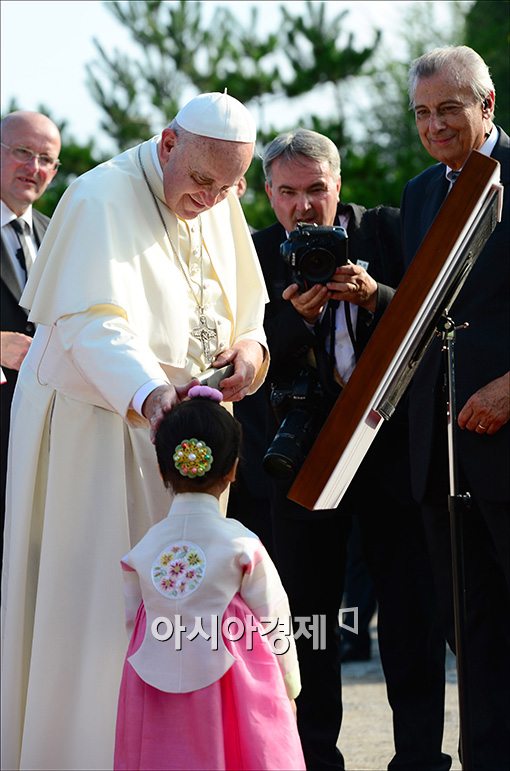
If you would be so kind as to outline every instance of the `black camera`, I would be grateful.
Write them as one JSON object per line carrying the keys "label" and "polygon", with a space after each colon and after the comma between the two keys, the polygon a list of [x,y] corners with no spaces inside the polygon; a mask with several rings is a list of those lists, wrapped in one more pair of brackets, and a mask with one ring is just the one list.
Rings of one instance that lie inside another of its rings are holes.
{"label": "black camera", "polygon": [[316,224],[298,223],[297,228],[290,233],[287,240],[280,247],[280,252],[283,259],[292,269],[294,282],[300,287],[301,291],[308,289],[315,284],[325,284],[332,279],[337,267],[347,264],[348,260],[347,247],[348,236],[344,228],[339,226],[320,226]]}
{"label": "black camera", "polygon": [[271,476],[281,479],[289,478],[297,472],[303,463],[316,435],[326,416],[324,395],[315,370],[303,369],[289,386],[272,387],[270,399],[273,410],[277,419],[281,424],[263,459],[263,467]]}

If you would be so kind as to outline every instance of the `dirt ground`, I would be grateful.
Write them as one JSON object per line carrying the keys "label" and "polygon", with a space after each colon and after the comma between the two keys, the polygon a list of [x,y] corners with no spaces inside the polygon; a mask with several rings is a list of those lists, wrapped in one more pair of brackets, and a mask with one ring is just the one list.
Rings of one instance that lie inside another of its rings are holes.
{"label": "dirt ground", "polygon": [[[387,702],[384,678],[379,655],[375,623],[371,629],[373,643],[371,660],[367,662],[355,662],[344,664],[342,668],[342,688],[344,709],[342,726],[338,744],[344,757],[347,771],[386,771],[387,765],[393,755],[393,743],[391,719],[391,711]],[[448,650],[447,657],[447,678],[443,751],[451,755],[453,759],[451,771],[461,771],[462,767],[458,759],[457,749],[458,735],[458,709],[457,676],[454,656]]]}

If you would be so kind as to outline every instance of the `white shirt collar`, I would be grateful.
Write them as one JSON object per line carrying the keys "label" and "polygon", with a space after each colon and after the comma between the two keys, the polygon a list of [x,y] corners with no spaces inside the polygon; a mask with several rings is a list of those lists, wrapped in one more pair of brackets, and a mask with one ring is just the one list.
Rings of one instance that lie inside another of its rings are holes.
{"label": "white shirt collar", "polygon": [[[499,132],[496,126],[493,125],[491,132],[489,136],[478,150],[482,154],[486,156],[490,156],[497,142],[499,136]],[[446,169],[445,175],[450,182],[449,176],[452,171],[451,167],[447,166]]]}
{"label": "white shirt collar", "polygon": [[[1,228],[8,224],[19,217],[7,206],[3,200],[0,201],[1,209]],[[31,204],[20,216],[29,226],[32,233],[32,225],[33,221],[32,210]]]}

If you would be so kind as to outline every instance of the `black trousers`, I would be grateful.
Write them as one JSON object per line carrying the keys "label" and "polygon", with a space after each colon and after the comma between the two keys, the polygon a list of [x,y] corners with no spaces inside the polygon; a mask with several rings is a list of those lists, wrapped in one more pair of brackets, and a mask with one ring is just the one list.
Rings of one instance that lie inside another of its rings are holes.
{"label": "black trousers", "polygon": [[[364,556],[372,577],[378,602],[378,632],[381,657],[393,719],[395,755],[388,767],[393,771],[448,771],[452,759],[441,752],[444,720],[445,642],[439,627],[432,578],[419,509],[413,503],[403,502],[382,488],[374,476],[357,475],[337,510],[302,519],[305,510],[285,498],[285,487],[276,485],[273,501],[273,531],[277,566],[288,595],[293,616],[323,614],[326,618],[326,650],[313,650],[312,640],[300,637],[296,640],[302,680],[302,691],[297,700],[299,730],[308,770],[344,769],[344,760],[336,746],[342,721],[341,675],[338,640],[339,630],[338,615],[343,589],[346,559],[346,547],[352,515],[359,518]],[[389,516],[381,514],[389,500],[391,504]]]}
{"label": "black trousers", "polygon": [[[464,645],[466,672],[467,712],[466,731],[475,771],[508,771],[510,767],[510,513],[508,504],[477,500],[471,495],[471,507],[459,515],[459,526],[462,532],[464,559],[464,591],[466,614]],[[423,518],[432,557],[437,593],[440,598],[440,615],[448,642],[455,653],[455,648],[449,511],[446,503],[442,504],[423,504]],[[461,491],[466,490],[461,481]]]}
{"label": "black trousers", "polygon": [[342,654],[346,651],[352,650],[359,654],[369,657],[371,648],[370,627],[377,605],[373,583],[364,558],[359,521],[358,517],[354,516],[347,546],[347,560],[342,607],[347,609],[352,607],[357,608],[358,632],[351,631],[348,626],[354,626],[354,615],[350,612],[343,612],[342,617],[343,625],[341,631],[342,642],[341,647]]}
{"label": "black trousers", "polygon": [[[296,644],[300,667],[302,690],[296,701],[298,726],[307,768],[314,771],[330,769],[344,770],[344,759],[336,747],[342,720],[342,698],[341,694],[339,610],[342,598],[346,556],[346,546],[350,523],[349,518],[330,518],[317,521],[293,519],[276,515],[273,524],[273,533],[276,555],[276,564],[288,596],[293,618],[302,617],[312,620],[313,616],[322,615],[325,619],[325,640],[318,640],[304,635],[296,636]],[[325,650],[320,650],[320,644],[325,644]]]}
{"label": "black trousers", "polygon": [[365,558],[374,585],[378,606],[378,638],[381,661],[385,677],[388,700],[392,711],[395,754],[387,768],[393,771],[447,771],[451,765],[451,757],[441,752],[444,726],[445,668],[445,640],[439,623],[433,581],[420,514],[416,505],[395,502],[391,510],[384,517],[378,509],[364,508],[358,515]]}

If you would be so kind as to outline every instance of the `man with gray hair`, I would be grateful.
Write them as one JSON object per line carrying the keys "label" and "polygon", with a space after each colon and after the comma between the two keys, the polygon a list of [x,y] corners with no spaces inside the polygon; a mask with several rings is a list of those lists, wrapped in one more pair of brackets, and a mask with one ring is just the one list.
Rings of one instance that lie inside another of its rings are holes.
{"label": "man with gray hair", "polygon": [[[344,769],[344,760],[337,746],[342,718],[342,704],[338,614],[343,592],[346,547],[351,517],[358,517],[365,558],[375,587],[379,611],[379,644],[393,716],[395,755],[388,768],[410,771],[448,771],[452,759],[441,753],[444,716],[444,640],[437,630],[425,544],[419,512],[410,495],[406,412],[403,404],[380,431],[337,510],[308,510],[286,498],[292,479],[272,477],[271,488],[275,559],[289,598],[295,629],[303,690],[297,700],[298,725],[308,769]],[[399,209],[381,206],[368,210],[361,205],[340,203],[341,180],[339,151],[330,139],[314,131],[300,129],[277,136],[262,153],[267,193],[278,221],[253,235],[270,298],[264,321],[271,358],[268,380],[276,393],[291,395],[305,383],[314,394],[307,406],[314,422],[310,437],[313,441],[392,297],[402,275]],[[280,246],[299,223],[346,229],[349,261],[318,282],[304,280],[281,257]],[[305,623],[322,617],[325,625],[325,648],[319,647],[316,634],[299,632],[298,617]],[[268,443],[276,433],[283,415],[278,411],[278,421],[268,406]],[[303,437],[295,436],[295,447]]]}
{"label": "man with gray hair", "polygon": [[2,711],[2,768],[103,769],[112,768],[117,696],[126,644],[120,559],[170,507],[171,495],[161,480],[151,439],[164,413],[178,403],[206,370],[231,363],[235,371],[219,380],[225,402],[235,401],[260,387],[268,365],[263,319],[266,290],[246,222],[233,188],[251,164],[256,138],[255,122],[245,106],[224,92],[199,95],[182,107],[174,121],[158,135],[84,174],[70,185],[56,209],[21,301],[39,327],[21,370],[14,399],[8,478],[2,618]]}
{"label": "man with gray hair", "polygon": [[[455,335],[455,383],[458,414],[451,416],[455,436],[455,459],[458,469],[458,493],[469,493],[470,505],[459,516],[463,545],[465,625],[465,691],[468,695],[465,734],[471,753],[468,767],[481,771],[510,768],[510,335],[510,263],[508,256],[510,221],[510,138],[501,126],[494,125],[495,89],[486,63],[477,52],[466,46],[436,48],[412,62],[409,72],[409,96],[421,142],[437,162],[406,184],[402,198],[403,241],[405,262],[409,265],[471,151],[477,151],[498,161],[504,192],[502,219],[486,243],[449,313],[457,325],[469,323]],[[451,561],[446,400],[440,339],[432,343],[415,374],[410,389],[411,466],[413,495],[420,502],[432,561],[443,627],[451,648],[455,651]]]}

